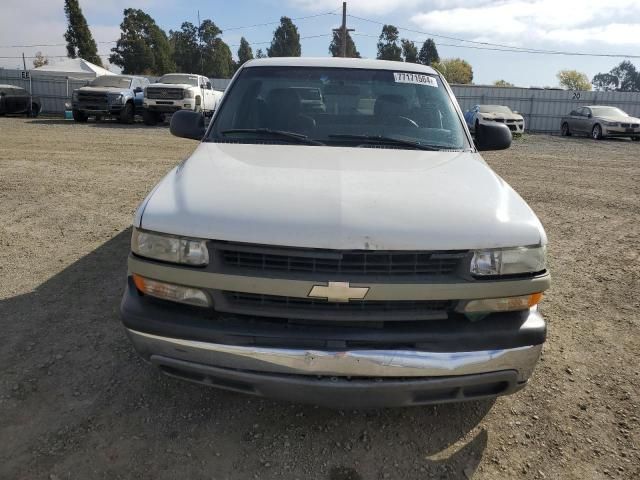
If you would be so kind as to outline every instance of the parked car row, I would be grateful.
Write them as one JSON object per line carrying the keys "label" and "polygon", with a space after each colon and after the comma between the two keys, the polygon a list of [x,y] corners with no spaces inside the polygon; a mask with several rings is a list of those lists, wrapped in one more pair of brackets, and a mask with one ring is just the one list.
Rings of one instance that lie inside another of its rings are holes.
{"label": "parked car row", "polygon": [[165,115],[185,109],[210,115],[214,112],[222,96],[222,92],[213,90],[211,82],[205,77],[199,75],[175,73],[165,75],[152,85],[147,78],[139,76],[123,75],[107,75],[98,77],[85,86],[74,91],[72,97],[72,109],[73,117],[76,122],[86,122],[91,115],[98,120],[106,116],[115,117],[120,123],[132,123],[137,115],[142,116],[144,123],[148,125],[154,125],[163,120]]}

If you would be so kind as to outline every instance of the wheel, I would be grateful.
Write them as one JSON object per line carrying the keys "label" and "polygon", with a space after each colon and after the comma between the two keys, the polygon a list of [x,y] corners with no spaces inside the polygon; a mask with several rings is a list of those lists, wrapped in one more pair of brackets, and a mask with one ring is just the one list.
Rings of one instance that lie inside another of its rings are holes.
{"label": "wheel", "polygon": [[149,110],[143,110],[143,114],[142,115],[144,124],[150,126],[155,126],[158,122],[159,116],[157,113],[148,111]]}
{"label": "wheel", "polygon": [[133,104],[129,102],[130,103],[126,103],[122,110],[120,111],[119,122],[126,124],[132,124],[134,121],[134,109]]}
{"label": "wheel", "polygon": [[40,106],[36,103],[32,103],[31,106],[31,110],[27,112],[27,116],[33,118],[37,117],[40,111]]}
{"label": "wheel", "polygon": [[599,124],[595,124],[593,128],[592,127],[591,137],[596,140],[600,140],[603,138],[602,133],[602,129],[600,125]]}
{"label": "wheel", "polygon": [[101,122],[103,118],[102,115],[95,115],[95,121],[97,122]]}
{"label": "wheel", "polygon": [[632,137],[632,141],[640,141],[640,137],[636,136],[637,137]]}
{"label": "wheel", "polygon": [[566,122],[562,124],[561,128],[561,132],[562,136],[571,136],[571,133],[569,128],[569,124]]}
{"label": "wheel", "polygon": [[87,122],[88,117],[84,112],[77,110],[73,110],[72,113],[74,121],[81,123],[83,123]]}

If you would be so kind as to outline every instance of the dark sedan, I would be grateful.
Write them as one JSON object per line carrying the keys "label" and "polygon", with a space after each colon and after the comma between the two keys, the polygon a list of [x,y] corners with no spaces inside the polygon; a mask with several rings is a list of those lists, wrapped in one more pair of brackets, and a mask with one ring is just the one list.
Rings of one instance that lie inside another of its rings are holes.
{"label": "dark sedan", "polygon": [[36,116],[40,113],[41,107],[41,102],[39,98],[30,96],[29,92],[23,88],[11,85],[4,85],[0,84],[0,115],[11,113],[24,113],[28,115]]}

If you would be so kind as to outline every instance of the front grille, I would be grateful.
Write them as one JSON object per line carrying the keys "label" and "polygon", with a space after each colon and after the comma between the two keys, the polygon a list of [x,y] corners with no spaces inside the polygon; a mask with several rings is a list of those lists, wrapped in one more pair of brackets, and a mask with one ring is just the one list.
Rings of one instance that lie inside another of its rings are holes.
{"label": "front grille", "polygon": [[383,301],[354,300],[343,303],[330,302],[321,299],[255,294],[243,292],[222,291],[222,302],[216,302],[216,308],[231,313],[255,315],[259,317],[267,317],[300,320],[319,320],[326,326],[328,321],[337,322],[344,327],[347,322],[355,322],[359,324],[375,322],[401,321],[440,320],[448,318],[448,313],[453,310],[455,301],[445,300]]}
{"label": "front grille", "polygon": [[623,127],[628,127],[626,128],[630,127],[631,124],[627,123],[621,123],[620,126]]}
{"label": "front grille", "polygon": [[222,244],[216,247],[216,252],[224,266],[228,267],[262,271],[303,273],[341,275],[362,275],[405,276],[409,275],[440,276],[454,275],[462,259],[467,255],[467,251],[395,251],[331,250],[250,246],[235,244]]}
{"label": "front grille", "polygon": [[635,123],[631,125],[631,127],[636,128],[640,127],[640,124]]}
{"label": "front grille", "polygon": [[107,103],[107,94],[96,93],[80,92],[78,94],[78,100],[81,102],[94,105],[104,104],[105,106]]}
{"label": "front grille", "polygon": [[178,100],[183,99],[183,89],[179,88],[169,88],[147,87],[147,99],[172,100]]}

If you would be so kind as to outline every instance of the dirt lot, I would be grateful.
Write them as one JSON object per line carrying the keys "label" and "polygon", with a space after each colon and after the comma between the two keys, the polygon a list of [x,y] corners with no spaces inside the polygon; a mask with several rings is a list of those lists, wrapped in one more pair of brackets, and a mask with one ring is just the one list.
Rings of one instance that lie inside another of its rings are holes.
{"label": "dirt lot", "polygon": [[187,384],[164,377],[138,359],[119,326],[118,307],[125,277],[130,223],[135,207],[159,178],[193,149],[196,143],[172,138],[165,127],[121,126],[114,124],[76,125],[62,120],[0,119],[0,389],[0,479],[224,479],[229,478],[363,480],[371,479],[626,478],[640,478],[640,317],[640,266],[640,143],[526,135],[508,151],[486,154],[487,161],[531,204],[548,230],[554,286],[541,306],[551,325],[543,357],[527,390],[490,402],[378,411],[336,411],[269,401]]}

